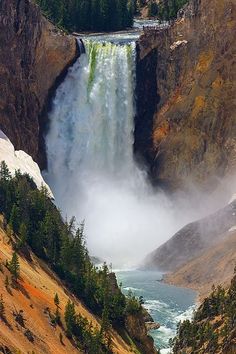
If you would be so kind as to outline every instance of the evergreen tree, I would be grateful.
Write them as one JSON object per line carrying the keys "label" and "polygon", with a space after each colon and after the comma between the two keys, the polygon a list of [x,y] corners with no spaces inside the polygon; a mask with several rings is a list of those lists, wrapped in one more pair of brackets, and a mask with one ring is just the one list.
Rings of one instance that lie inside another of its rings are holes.
{"label": "evergreen tree", "polygon": [[66,326],[66,331],[68,338],[71,338],[73,334],[75,328],[76,322],[76,316],[74,303],[69,300],[68,300],[67,304],[65,308],[65,316],[64,314]]}
{"label": "evergreen tree", "polygon": [[9,280],[9,279],[7,275],[6,275],[5,279],[4,284],[7,290],[9,290],[9,285],[10,287]]}
{"label": "evergreen tree", "polygon": [[11,273],[13,282],[17,283],[18,280],[20,275],[20,267],[19,260],[18,256],[16,252],[14,252],[12,256],[12,258],[8,266]]}
{"label": "evergreen tree", "polygon": [[0,317],[1,319],[5,319],[5,306],[3,298],[3,296],[1,293],[0,298]]}
{"label": "evergreen tree", "polygon": [[9,224],[12,229],[14,233],[17,233],[19,229],[20,219],[20,212],[19,207],[15,204],[14,204],[11,211],[10,219]]}
{"label": "evergreen tree", "polygon": [[102,315],[101,329],[101,333],[106,332],[110,329],[109,312],[109,310],[107,304],[105,304],[103,308]]}
{"label": "evergreen tree", "polygon": [[5,182],[10,180],[11,176],[10,172],[5,161],[2,161],[0,165],[0,178],[2,181],[6,181]]}
{"label": "evergreen tree", "polygon": [[58,294],[56,293],[54,297],[54,304],[57,306],[55,307],[59,307],[60,302]]}
{"label": "evergreen tree", "polygon": [[19,231],[19,235],[20,239],[18,245],[19,248],[21,248],[25,246],[27,241],[27,228],[25,224],[26,223],[21,223],[20,226]]}
{"label": "evergreen tree", "polygon": [[58,227],[58,214],[56,213],[50,212],[46,212],[46,214],[44,220],[42,224],[42,231],[44,240],[46,240],[48,253],[48,257],[53,264],[55,265],[58,263],[60,254],[60,237]]}

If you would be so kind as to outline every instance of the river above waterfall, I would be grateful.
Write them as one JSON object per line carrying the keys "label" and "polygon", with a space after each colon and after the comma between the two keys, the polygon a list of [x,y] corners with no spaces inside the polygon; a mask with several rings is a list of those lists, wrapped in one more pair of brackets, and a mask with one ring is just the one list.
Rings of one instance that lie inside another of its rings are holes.
{"label": "river above waterfall", "polygon": [[91,32],[81,33],[75,33],[78,37],[84,39],[82,40],[90,39],[88,40],[107,42],[111,42],[115,44],[120,44],[118,45],[126,44],[132,42],[137,41],[143,32],[144,27],[145,28],[149,28],[156,27],[164,28],[168,26],[168,22],[161,22],[158,20],[139,19],[135,19],[133,24],[133,28],[125,30],[113,32],[104,33],[95,33]]}
{"label": "river above waterfall", "polygon": [[156,347],[161,349],[161,353],[169,353],[169,340],[175,336],[177,323],[186,319],[190,319],[194,310],[195,304],[196,293],[190,290],[169,285],[160,281],[162,278],[162,273],[155,271],[145,271],[133,270],[125,271],[115,270],[118,281],[122,283],[123,292],[127,294],[129,289],[137,296],[143,296],[145,302],[144,306],[151,314],[155,322],[157,322],[161,325],[159,329],[150,331],[150,333],[154,339]]}

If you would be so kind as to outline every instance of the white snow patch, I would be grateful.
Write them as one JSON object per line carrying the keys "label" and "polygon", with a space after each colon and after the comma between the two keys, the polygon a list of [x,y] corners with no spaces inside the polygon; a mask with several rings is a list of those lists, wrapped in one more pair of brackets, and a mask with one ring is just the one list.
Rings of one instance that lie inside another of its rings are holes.
{"label": "white snow patch", "polygon": [[231,232],[236,231],[236,225],[232,227],[227,231]]}
{"label": "white snow patch", "polygon": [[46,187],[49,193],[49,195],[53,200],[53,195],[51,190],[49,186],[45,182],[41,174],[38,164],[34,161],[30,155],[21,150],[17,151],[11,142],[5,134],[0,130],[0,162],[5,161],[11,173],[13,176],[16,170],[20,170],[22,174],[26,173],[30,175],[39,189],[42,186]]}

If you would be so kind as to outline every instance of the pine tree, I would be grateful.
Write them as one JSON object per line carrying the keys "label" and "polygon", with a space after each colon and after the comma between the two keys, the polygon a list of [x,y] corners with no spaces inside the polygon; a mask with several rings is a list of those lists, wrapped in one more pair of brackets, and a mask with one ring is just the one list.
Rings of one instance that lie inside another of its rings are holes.
{"label": "pine tree", "polygon": [[109,315],[109,310],[107,304],[105,304],[102,312],[102,318],[101,329],[101,333],[105,333],[109,330],[110,326]]}
{"label": "pine tree", "polygon": [[42,225],[43,236],[47,243],[48,257],[51,262],[55,265],[56,265],[59,260],[60,252],[60,240],[59,233],[57,225],[58,225],[57,220],[58,222],[58,216],[56,213],[52,212],[46,212],[46,217],[45,215],[44,221]]}
{"label": "pine tree", "polygon": [[9,279],[7,275],[6,275],[5,279],[4,284],[7,290],[9,289]]}
{"label": "pine tree", "polygon": [[0,300],[0,317],[1,319],[5,319],[5,306],[3,298],[3,296],[1,293]]}
{"label": "pine tree", "polygon": [[68,338],[71,338],[75,327],[76,321],[76,316],[74,303],[72,303],[69,299],[68,301],[65,310],[65,315],[64,315],[66,326],[66,331]]}
{"label": "pine tree", "polygon": [[25,246],[26,245],[27,237],[27,228],[25,224],[26,223],[21,223],[20,226],[19,231],[19,235],[20,239],[18,244],[19,248],[21,248]]}
{"label": "pine tree", "polygon": [[2,161],[0,165],[0,178],[2,181],[6,181],[10,180],[11,176],[10,172],[5,161]]}
{"label": "pine tree", "polygon": [[19,228],[20,220],[20,214],[19,207],[15,204],[14,204],[11,211],[10,219],[9,224],[12,229],[14,233],[17,233]]}
{"label": "pine tree", "polygon": [[10,263],[9,264],[9,269],[11,273],[12,277],[12,281],[16,283],[17,283],[18,280],[20,275],[20,267],[19,260],[18,256],[16,252],[14,252]]}
{"label": "pine tree", "polygon": [[60,302],[59,297],[57,293],[56,293],[54,297],[54,303],[58,309]]}

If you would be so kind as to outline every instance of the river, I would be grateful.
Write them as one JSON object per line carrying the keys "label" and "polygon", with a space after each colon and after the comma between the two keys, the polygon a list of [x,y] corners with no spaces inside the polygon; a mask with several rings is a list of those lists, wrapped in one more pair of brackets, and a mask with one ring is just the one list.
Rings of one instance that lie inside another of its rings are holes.
{"label": "river", "polygon": [[151,314],[155,322],[157,322],[161,325],[159,329],[150,331],[150,333],[154,339],[156,347],[161,349],[161,354],[170,353],[169,340],[175,336],[176,331],[176,327],[179,321],[191,318],[195,304],[196,293],[190,290],[169,285],[160,281],[162,278],[162,273],[155,271],[128,270],[128,271],[117,270],[116,272],[118,281],[122,283],[122,288],[125,294],[130,290],[137,296],[144,296],[144,306]]}

